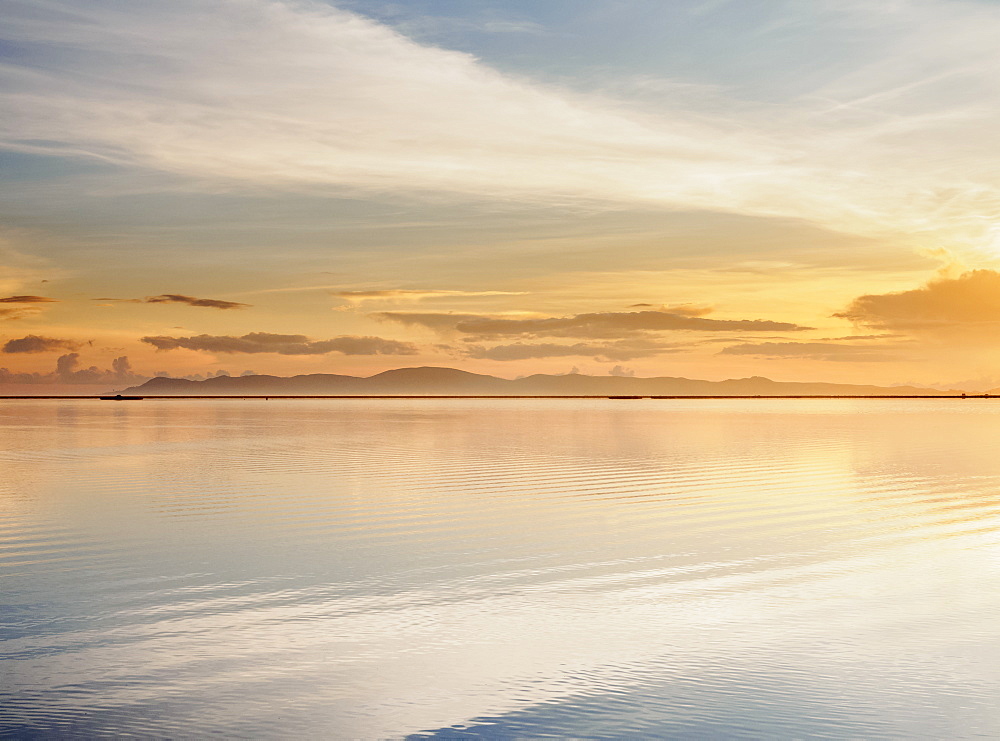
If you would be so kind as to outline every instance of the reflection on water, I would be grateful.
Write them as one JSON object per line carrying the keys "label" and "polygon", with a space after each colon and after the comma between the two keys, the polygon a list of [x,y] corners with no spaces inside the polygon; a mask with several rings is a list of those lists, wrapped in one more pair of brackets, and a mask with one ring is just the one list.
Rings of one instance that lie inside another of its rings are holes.
{"label": "reflection on water", "polygon": [[24,737],[124,735],[374,738],[653,737],[1000,738],[1000,455],[1000,402],[980,400],[648,400],[176,401],[119,404],[84,401],[16,401],[0,405],[0,733]]}

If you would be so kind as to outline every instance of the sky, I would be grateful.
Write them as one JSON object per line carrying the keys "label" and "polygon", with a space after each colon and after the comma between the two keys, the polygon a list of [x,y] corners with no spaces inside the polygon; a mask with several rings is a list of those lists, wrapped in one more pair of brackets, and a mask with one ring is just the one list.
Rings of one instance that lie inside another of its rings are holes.
{"label": "sky", "polygon": [[0,394],[126,386],[156,375],[199,378],[223,374],[375,373],[400,366],[440,365],[511,378],[536,373],[734,378],[926,385],[984,390],[1000,386],[1000,154],[993,143],[1000,124],[1000,3],[992,0],[245,0],[0,0]]}

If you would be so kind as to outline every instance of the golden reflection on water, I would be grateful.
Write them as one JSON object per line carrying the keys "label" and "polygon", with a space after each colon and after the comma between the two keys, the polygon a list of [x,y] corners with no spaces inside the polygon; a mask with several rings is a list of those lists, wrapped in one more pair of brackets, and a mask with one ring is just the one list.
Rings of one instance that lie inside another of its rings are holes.
{"label": "golden reflection on water", "polygon": [[389,737],[411,734],[457,737],[587,736],[924,737],[1000,736],[1000,718],[992,700],[1000,689],[1000,485],[1000,408],[986,400],[641,400],[219,401],[9,402],[0,407],[0,588],[4,596],[0,730],[15,735],[77,734]]}

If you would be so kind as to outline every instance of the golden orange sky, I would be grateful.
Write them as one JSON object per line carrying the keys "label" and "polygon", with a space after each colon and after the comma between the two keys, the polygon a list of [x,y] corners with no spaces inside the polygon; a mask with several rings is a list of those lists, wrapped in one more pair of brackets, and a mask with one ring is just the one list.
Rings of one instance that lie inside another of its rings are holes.
{"label": "golden orange sky", "polygon": [[986,1],[914,0],[753,4],[714,0],[656,3],[640,0],[337,2],[266,0],[179,2],[127,6],[103,0],[56,0],[44,4],[2,0],[0,159],[0,389],[122,386],[156,375],[345,373],[360,376],[407,365],[442,365],[508,377],[541,372],[793,380],[927,384],[983,390],[1000,386],[996,332],[1000,318],[1000,174],[991,141],[999,118],[1000,6]]}

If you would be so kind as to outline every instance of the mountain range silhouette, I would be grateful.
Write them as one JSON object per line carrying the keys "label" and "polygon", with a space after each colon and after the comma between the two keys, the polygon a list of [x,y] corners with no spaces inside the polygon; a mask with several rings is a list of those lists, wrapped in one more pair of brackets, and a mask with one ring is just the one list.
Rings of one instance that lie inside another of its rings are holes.
{"label": "mountain range silhouette", "polygon": [[385,371],[369,377],[329,374],[314,374],[285,377],[267,375],[221,376],[198,381],[178,378],[156,377],[138,386],[122,390],[122,394],[155,395],[224,395],[228,396],[333,395],[369,396],[388,395],[550,396],[669,396],[880,395],[962,394],[960,392],[910,386],[887,386],[805,382],[781,382],[758,376],[720,381],[712,381],[674,377],[653,377],[591,376],[577,373],[560,375],[537,374],[511,380],[444,367],[412,367]]}

